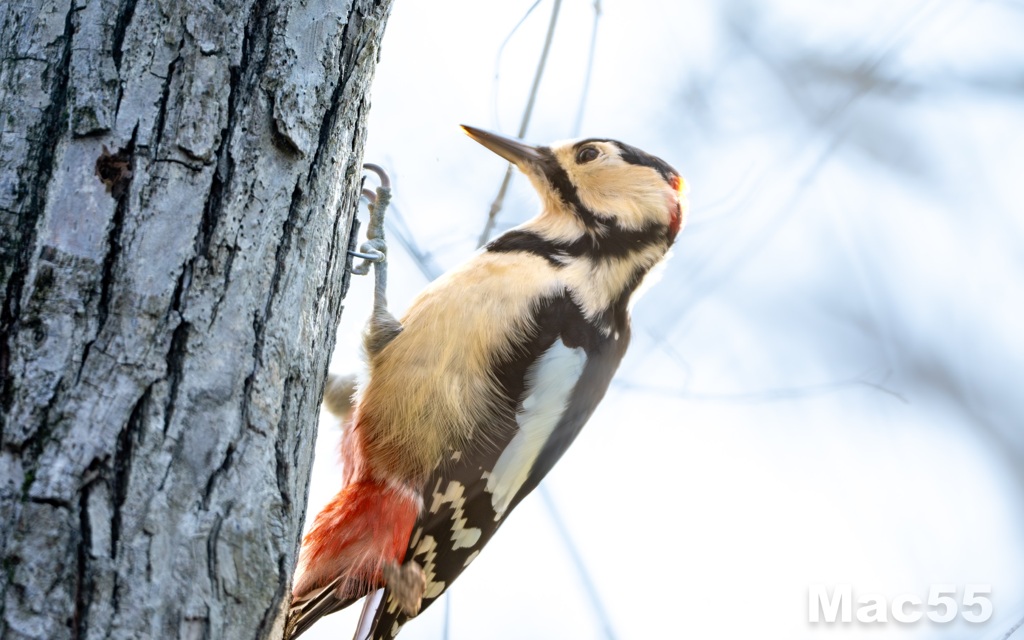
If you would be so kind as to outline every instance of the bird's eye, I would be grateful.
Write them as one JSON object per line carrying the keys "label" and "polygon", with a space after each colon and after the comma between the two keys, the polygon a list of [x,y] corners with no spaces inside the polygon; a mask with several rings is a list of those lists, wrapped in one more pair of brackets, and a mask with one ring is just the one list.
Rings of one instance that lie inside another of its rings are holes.
{"label": "bird's eye", "polygon": [[578,164],[582,164],[590,162],[598,158],[600,153],[596,147],[586,146],[579,150],[576,155],[576,160]]}

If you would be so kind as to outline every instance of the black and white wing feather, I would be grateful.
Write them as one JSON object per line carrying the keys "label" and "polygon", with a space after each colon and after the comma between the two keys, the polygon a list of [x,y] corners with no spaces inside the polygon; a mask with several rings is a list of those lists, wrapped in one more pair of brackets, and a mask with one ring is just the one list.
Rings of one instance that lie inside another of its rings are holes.
{"label": "black and white wing feather", "polygon": [[[489,425],[480,432],[492,434],[490,442],[471,443],[473,451],[451,451],[448,462],[438,467],[423,489],[424,508],[414,529],[404,562],[417,561],[428,579],[422,605],[424,609],[440,596],[480,552],[515,506],[532,491],[568,448],[603,396],[629,342],[629,324],[624,299],[597,322],[588,321],[567,292],[541,301],[534,313],[536,332],[520,349],[516,356],[498,365],[495,375],[501,383],[509,403],[506,419],[499,425]],[[357,640],[391,640],[407,620],[386,589],[370,625],[359,625],[369,635],[357,636]]]}

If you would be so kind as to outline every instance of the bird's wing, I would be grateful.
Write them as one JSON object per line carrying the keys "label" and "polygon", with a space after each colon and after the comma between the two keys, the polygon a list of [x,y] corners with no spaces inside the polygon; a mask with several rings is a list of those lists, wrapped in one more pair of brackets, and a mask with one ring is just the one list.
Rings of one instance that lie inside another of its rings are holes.
{"label": "bird's wing", "polygon": [[[442,594],[480,552],[510,512],[537,485],[573,441],[602,398],[629,342],[628,318],[624,309],[615,327],[602,328],[586,320],[568,293],[544,300],[535,311],[537,331],[511,360],[501,363],[495,372],[509,399],[508,421],[501,425],[487,425],[488,442],[475,442],[462,451],[451,451],[449,460],[437,468],[423,489],[424,508],[413,531],[404,562],[416,561],[423,569],[427,580],[421,612]],[[394,638],[409,616],[401,611],[387,589],[376,610],[369,634],[356,640]]]}

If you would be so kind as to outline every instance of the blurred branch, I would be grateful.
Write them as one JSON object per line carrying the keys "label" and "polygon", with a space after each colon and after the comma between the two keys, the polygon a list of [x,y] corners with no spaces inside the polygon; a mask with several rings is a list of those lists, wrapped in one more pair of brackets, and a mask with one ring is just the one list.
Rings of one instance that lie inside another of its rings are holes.
{"label": "blurred branch", "polygon": [[[793,105],[807,117],[808,121],[820,128],[825,129],[862,97],[868,94],[887,93],[907,90],[900,78],[886,76],[881,72],[887,61],[906,43],[908,28],[926,12],[934,0],[923,0],[900,21],[890,37],[891,42],[877,53],[869,54],[856,61],[843,62],[822,56],[822,51],[803,52],[790,58],[769,53],[771,47],[761,46],[746,12],[731,11],[726,14],[725,22],[737,40],[769,70],[790,98]],[[838,101],[828,106],[815,104],[812,88],[826,82],[834,86],[846,88],[848,92]]]}
{"label": "blurred branch", "polygon": [[690,214],[686,222],[686,231],[689,236],[695,231],[705,230],[714,223],[718,223],[733,218],[744,210],[744,206],[755,196],[754,179],[755,170],[752,162],[743,171],[736,182],[724,196],[710,202],[701,204],[699,216]]}
{"label": "blurred branch", "polygon": [[1024,626],[1024,618],[1022,618],[1008,630],[1005,634],[1001,636],[999,640],[1009,640],[1018,629]]}
{"label": "blurred branch", "polygon": [[594,12],[594,16],[586,68],[584,78],[584,82],[577,113],[572,132],[572,137],[579,137],[581,129],[585,106],[587,102],[595,57],[597,36],[599,23],[602,11],[600,0],[594,0],[593,6]]}
{"label": "blurred branch", "polygon": [[[525,136],[532,114],[540,82],[542,78],[551,46],[561,4],[561,0],[554,0],[552,13],[542,51],[517,136],[521,139]],[[478,246],[483,246],[488,240],[493,230],[497,216],[503,205],[503,201],[512,176],[513,165],[509,163],[499,191],[490,209],[486,223],[478,242]]]}
{"label": "blurred branch", "polygon": [[729,404],[742,403],[753,404],[786,401],[831,394],[862,386],[877,390],[898,400],[904,404],[909,404],[908,399],[903,395],[883,385],[892,373],[888,370],[880,381],[872,381],[866,377],[866,372],[850,379],[831,382],[736,393],[695,393],[681,389],[634,383],[627,380],[615,380],[612,384],[622,389],[648,392],[692,401]]}
{"label": "blurred branch", "polygon": [[442,270],[433,260],[430,253],[423,250],[416,241],[414,235],[408,227],[403,215],[393,200],[389,208],[390,214],[386,223],[393,236],[403,248],[407,251],[422,274],[429,282],[434,280],[441,274]]}
{"label": "blurred branch", "polygon": [[494,114],[494,120],[496,129],[500,131],[501,129],[498,106],[499,102],[498,95],[501,62],[503,57],[504,49],[518,30],[524,23],[532,13],[540,4],[542,0],[536,0],[528,9],[507,35],[499,47],[495,60],[495,67],[492,91],[493,98],[492,103]]}
{"label": "blurred branch", "polygon": [[[840,119],[861,99],[873,90],[874,84],[868,83],[857,87],[815,120],[819,129],[829,136],[796,182],[792,193],[776,211],[758,224],[744,226],[745,238],[730,238],[731,251],[716,253],[727,257],[705,263],[690,274],[690,281],[696,283],[683,305],[672,314],[677,320],[693,309],[714,291],[719,289],[757,255],[762,247],[766,246],[770,238],[785,226],[786,221],[798,211],[806,190],[844,142],[850,131],[850,124],[838,126]],[[910,43],[917,32],[908,30],[908,25],[917,22],[932,0],[923,0],[896,25],[888,38],[889,44],[879,53],[868,54],[856,67],[863,73],[873,73],[880,68],[903,47]],[[773,58],[763,56],[744,19],[736,18],[734,13],[725,19],[740,40],[748,44],[755,55],[760,55],[782,86],[789,87],[789,79],[784,70],[776,64]],[[772,166],[754,181],[755,185],[762,184],[770,178]],[[651,333],[660,349],[667,338]],[[817,131],[804,143],[805,147],[811,146],[821,131]],[[799,103],[799,92],[792,94],[793,100]]]}
{"label": "blurred branch", "polygon": [[598,616],[604,636],[609,640],[615,640],[617,636],[609,619],[599,593],[582,557],[567,527],[561,518],[558,507],[546,484],[542,483],[538,489],[544,501],[548,514],[558,533],[582,582],[593,610]]}

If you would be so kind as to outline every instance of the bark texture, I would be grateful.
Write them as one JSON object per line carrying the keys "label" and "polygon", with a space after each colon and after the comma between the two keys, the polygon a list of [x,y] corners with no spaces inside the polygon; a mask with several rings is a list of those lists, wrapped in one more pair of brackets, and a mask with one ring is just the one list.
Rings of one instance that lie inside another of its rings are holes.
{"label": "bark texture", "polygon": [[0,297],[0,638],[261,638],[275,636],[298,548],[318,409],[347,279],[346,256],[358,190],[368,90],[391,0],[16,0],[0,3]]}

